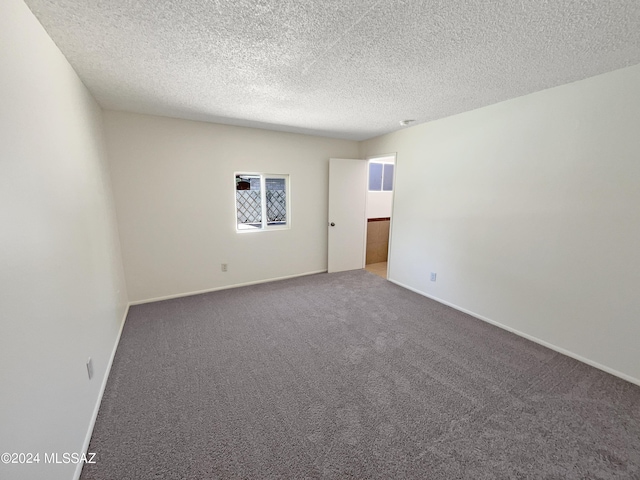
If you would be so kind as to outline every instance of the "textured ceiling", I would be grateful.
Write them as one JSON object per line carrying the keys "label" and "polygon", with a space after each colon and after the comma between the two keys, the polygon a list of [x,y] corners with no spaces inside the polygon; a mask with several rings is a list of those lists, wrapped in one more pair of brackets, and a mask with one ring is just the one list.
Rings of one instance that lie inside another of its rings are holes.
{"label": "textured ceiling", "polygon": [[103,108],[362,140],[402,128],[398,121],[408,119],[425,122],[630,65],[640,63],[640,0],[287,0],[25,0]]}

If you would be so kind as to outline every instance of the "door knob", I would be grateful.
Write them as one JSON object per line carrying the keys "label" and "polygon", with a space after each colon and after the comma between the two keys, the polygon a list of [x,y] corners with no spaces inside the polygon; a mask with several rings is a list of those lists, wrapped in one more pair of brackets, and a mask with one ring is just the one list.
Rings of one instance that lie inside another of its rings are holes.
{"label": "door knob", "polygon": [[332,226],[335,226],[335,223],[333,222],[331,222],[330,225],[330,226],[334,227]]}

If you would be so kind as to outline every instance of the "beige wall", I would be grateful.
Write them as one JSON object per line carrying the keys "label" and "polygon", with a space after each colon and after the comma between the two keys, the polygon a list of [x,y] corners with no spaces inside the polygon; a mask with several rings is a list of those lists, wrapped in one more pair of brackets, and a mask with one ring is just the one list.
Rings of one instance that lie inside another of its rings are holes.
{"label": "beige wall", "polygon": [[[73,477],[76,465],[44,464],[43,452],[82,452],[126,307],[126,298],[102,127],[101,111],[61,53],[47,35],[22,0],[3,0],[0,21],[0,326],[0,452],[40,452],[40,463],[27,465],[0,464],[0,476],[3,480],[68,479]],[[94,360],[94,378],[89,381],[85,365],[89,356]]]}
{"label": "beige wall", "polygon": [[[568,352],[638,382],[640,372],[640,196],[640,66],[635,66],[415,127],[363,142],[361,156],[398,152],[390,259],[390,279]],[[437,282],[429,282],[429,272],[437,272]]]}
{"label": "beige wall", "polygon": [[[358,142],[126,113],[106,111],[105,121],[129,297],[133,302],[306,273],[327,270],[327,220],[328,158],[333,157],[355,157],[358,152]],[[282,231],[239,233],[235,232],[234,173],[239,171],[289,174],[291,187],[291,229]],[[220,263],[228,263],[228,273],[221,272]]]}

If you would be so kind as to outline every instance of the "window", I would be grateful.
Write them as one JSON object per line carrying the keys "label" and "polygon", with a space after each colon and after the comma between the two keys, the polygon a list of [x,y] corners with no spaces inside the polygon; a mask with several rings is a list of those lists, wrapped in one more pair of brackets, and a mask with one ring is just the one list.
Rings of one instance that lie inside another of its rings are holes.
{"label": "window", "polygon": [[369,191],[393,191],[393,185],[394,163],[383,163],[371,161],[369,163]]}
{"label": "window", "polygon": [[236,217],[236,231],[258,231],[288,228],[290,223],[289,194],[289,175],[239,173],[235,175]]}

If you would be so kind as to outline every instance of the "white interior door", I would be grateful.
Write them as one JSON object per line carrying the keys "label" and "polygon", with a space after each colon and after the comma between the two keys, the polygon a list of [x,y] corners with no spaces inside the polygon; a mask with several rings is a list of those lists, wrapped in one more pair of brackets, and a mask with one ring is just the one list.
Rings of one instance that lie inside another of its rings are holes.
{"label": "white interior door", "polygon": [[334,272],[364,268],[365,261],[366,227],[367,161],[358,159],[341,159],[331,158],[330,162],[329,183],[328,272]]}

